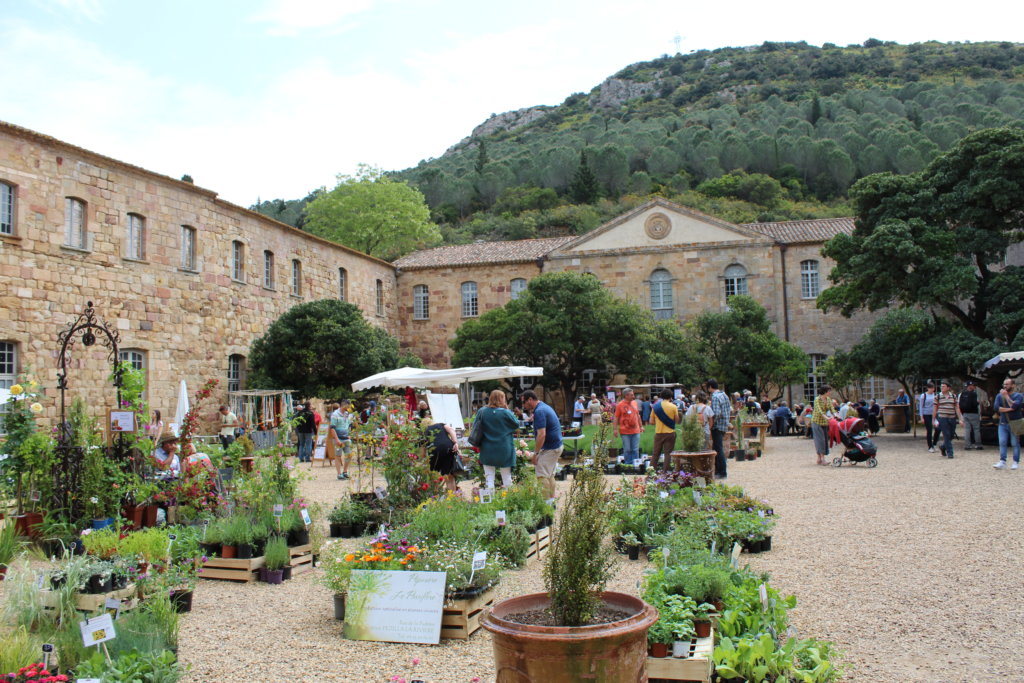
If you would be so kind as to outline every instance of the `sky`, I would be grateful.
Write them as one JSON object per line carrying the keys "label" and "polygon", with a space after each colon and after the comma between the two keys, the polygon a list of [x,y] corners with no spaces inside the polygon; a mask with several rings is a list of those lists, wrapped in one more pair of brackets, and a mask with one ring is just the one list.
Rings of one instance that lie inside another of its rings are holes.
{"label": "sky", "polygon": [[228,201],[248,207],[259,199],[299,199],[318,187],[334,187],[338,174],[354,174],[360,162],[395,171],[441,155],[492,114],[537,105],[557,105],[574,92],[587,92],[629,64],[679,52],[782,41],[861,43],[869,37],[905,43],[924,41],[1024,41],[1024,3],[913,2],[896,0],[833,4],[803,0],[714,3],[677,0],[519,0],[507,3],[449,0],[4,0],[0,29],[0,119],[174,178],[187,174]]}

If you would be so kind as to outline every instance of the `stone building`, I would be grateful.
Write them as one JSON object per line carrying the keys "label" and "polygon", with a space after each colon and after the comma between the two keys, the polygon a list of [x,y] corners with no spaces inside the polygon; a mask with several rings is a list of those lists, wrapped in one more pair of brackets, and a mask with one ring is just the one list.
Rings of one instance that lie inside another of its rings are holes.
{"label": "stone building", "polygon": [[[222,401],[228,388],[243,386],[249,346],[278,316],[300,302],[336,297],[357,304],[372,323],[397,332],[394,266],[219,199],[215,192],[131,165],[10,124],[0,123],[0,387],[10,386],[18,372],[30,366],[53,396],[58,333],[93,300],[99,315],[119,332],[121,356],[148,372],[150,404],[167,415],[175,410],[178,380],[185,377],[191,390],[208,377],[222,379],[215,401]],[[106,381],[110,368],[104,348],[78,346],[69,375],[70,395],[81,394],[94,406],[109,406],[115,399]],[[48,417],[56,416],[54,401],[47,401]]]}
{"label": "stone building", "polygon": [[[656,317],[683,321],[704,310],[724,308],[727,294],[747,292],[765,306],[778,334],[805,349],[816,363],[838,348],[847,348],[859,339],[871,317],[824,316],[813,304],[830,266],[819,254],[823,241],[853,227],[850,219],[735,225],[662,200],[652,201],[582,236],[449,246],[415,252],[391,264],[319,238],[220,199],[215,192],[164,176],[10,124],[0,123],[0,387],[10,386],[18,373],[30,367],[53,396],[58,334],[92,300],[98,312],[120,335],[121,356],[147,372],[150,404],[167,415],[174,411],[179,378],[193,386],[210,377],[223,380],[213,403],[222,401],[227,390],[245,387],[246,356],[253,341],[288,308],[305,301],[336,297],[358,305],[370,322],[388,330],[432,368],[450,364],[450,341],[463,321],[505,304],[525,289],[530,279],[543,272],[572,270],[592,273],[616,294],[650,308]],[[69,377],[71,395],[82,394],[98,411],[113,404],[106,350],[76,348]],[[609,380],[597,367],[581,378],[584,388],[600,389]],[[812,367],[806,387],[794,387],[795,394],[812,391],[817,380]],[[56,416],[54,401],[46,401],[48,418]],[[880,395],[881,387],[870,386],[865,394]]]}
{"label": "stone building", "polygon": [[[806,384],[789,389],[794,401],[812,393],[819,379],[814,368],[836,349],[847,349],[858,341],[875,316],[862,314],[849,319],[819,311],[814,302],[832,266],[820,253],[821,244],[840,232],[852,232],[853,219],[832,219],[736,225],[657,198],[581,236],[450,246],[415,252],[396,261],[398,272],[397,306],[400,313],[400,337],[404,346],[434,366],[449,365],[452,353],[448,343],[461,323],[514,299],[532,276],[545,272],[574,271],[593,273],[613,293],[650,309],[656,318],[683,321],[705,310],[724,310],[729,294],[749,294],[765,307],[776,333],[810,354],[812,363]],[[583,391],[602,389],[609,379],[597,367],[580,379]],[[881,382],[870,382],[861,393],[882,396],[887,389]],[[674,379],[654,377],[642,379],[656,383]]]}

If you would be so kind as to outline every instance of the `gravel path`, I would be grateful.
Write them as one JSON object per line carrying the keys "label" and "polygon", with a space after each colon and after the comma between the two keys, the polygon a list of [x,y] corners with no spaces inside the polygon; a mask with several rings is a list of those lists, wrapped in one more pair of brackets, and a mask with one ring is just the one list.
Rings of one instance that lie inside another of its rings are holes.
{"label": "gravel path", "polygon": [[[995,450],[964,452],[960,446],[954,461],[924,452],[923,438],[881,435],[876,441],[880,452],[878,469],[815,467],[811,442],[793,437],[769,439],[766,457],[754,462],[730,463],[729,481],[771,501],[779,517],[771,553],[742,557],[755,568],[771,572],[774,586],[799,596],[792,622],[801,634],[831,639],[846,653],[851,669],[845,680],[858,682],[991,681],[1022,680],[1024,653],[1016,641],[1024,631],[1024,602],[1020,601],[1024,544],[1016,527],[1024,472],[994,471]],[[490,637],[483,629],[467,641],[444,640],[439,647],[346,641],[341,635],[341,623],[334,620],[330,593],[315,583],[316,569],[279,586],[202,580],[196,591],[193,612],[183,618],[179,655],[191,668],[189,683],[264,681],[328,681],[382,683],[394,676],[437,683],[490,682],[494,677]],[[312,499],[331,503],[349,490],[349,483],[336,481],[333,469],[316,466],[302,490]],[[498,590],[498,599],[543,589],[539,567],[507,574]],[[611,589],[634,592],[644,564],[622,560]]]}

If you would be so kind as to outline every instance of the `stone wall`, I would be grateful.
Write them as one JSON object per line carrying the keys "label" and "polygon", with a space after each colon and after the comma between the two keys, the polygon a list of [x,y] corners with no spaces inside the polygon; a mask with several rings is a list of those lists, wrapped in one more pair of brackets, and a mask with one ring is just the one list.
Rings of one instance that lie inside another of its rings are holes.
{"label": "stone wall", "polygon": [[[17,343],[19,370],[31,366],[53,397],[58,333],[81,312],[88,300],[120,335],[120,348],[145,351],[151,404],[167,415],[175,409],[178,380],[187,379],[191,392],[206,378],[222,379],[210,409],[225,398],[228,358],[232,353],[247,356],[250,345],[278,317],[295,304],[339,296],[339,268],[347,269],[347,299],[360,307],[370,322],[396,333],[395,274],[393,266],[217,199],[214,192],[134,167],[13,126],[0,123],[0,181],[16,187],[14,237],[0,237],[0,340]],[[115,401],[106,381],[110,368],[102,349],[76,350],[70,375],[71,395],[83,394],[98,412]],[[86,202],[86,249],[65,246],[65,197],[74,197]],[[126,237],[129,212],[145,219],[144,258],[130,259]],[[182,268],[182,225],[196,229],[195,268]],[[232,277],[232,241],[244,244],[244,274],[238,281]],[[274,289],[263,287],[264,250],[274,252]],[[297,294],[292,293],[292,259],[301,263],[301,284]],[[383,309],[377,316],[377,280],[382,283]],[[57,414],[53,401],[47,401],[48,418]]]}
{"label": "stone wall", "polygon": [[[453,352],[448,342],[454,338],[456,330],[467,319],[462,316],[461,286],[465,282],[472,281],[477,283],[478,315],[505,305],[511,298],[510,282],[517,278],[530,279],[542,272],[535,262],[519,263],[404,270],[399,274],[397,289],[398,335],[403,349],[416,354],[427,367],[436,368],[450,367]],[[414,288],[419,285],[427,285],[429,293],[429,318],[425,320],[414,320]]]}

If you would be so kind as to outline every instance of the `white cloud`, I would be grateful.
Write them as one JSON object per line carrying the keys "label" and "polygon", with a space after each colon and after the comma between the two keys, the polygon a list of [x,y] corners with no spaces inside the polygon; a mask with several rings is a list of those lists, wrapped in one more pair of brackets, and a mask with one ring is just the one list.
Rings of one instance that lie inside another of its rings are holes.
{"label": "white cloud", "polygon": [[52,13],[60,13],[71,12],[94,22],[98,22],[103,15],[104,11],[101,0],[35,0],[36,4],[40,5]]}
{"label": "white cloud", "polygon": [[327,29],[333,32],[341,32],[353,27],[352,17],[371,9],[375,0],[267,0],[264,6],[249,19],[254,22],[270,24],[266,31],[271,35],[296,36],[307,29]]}

